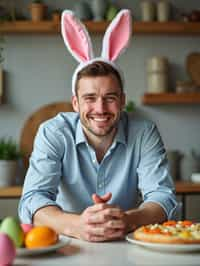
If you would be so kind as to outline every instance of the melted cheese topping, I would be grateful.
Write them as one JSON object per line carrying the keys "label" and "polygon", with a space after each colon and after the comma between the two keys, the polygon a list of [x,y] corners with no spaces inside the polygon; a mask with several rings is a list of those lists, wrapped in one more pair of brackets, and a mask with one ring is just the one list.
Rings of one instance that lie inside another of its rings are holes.
{"label": "melted cheese topping", "polygon": [[183,221],[179,221],[175,223],[171,223],[171,224],[167,222],[163,224],[152,224],[145,226],[144,225],[145,229],[144,229],[146,233],[155,234],[157,233],[162,234],[168,234],[173,237],[177,237],[183,239],[200,239],[200,223],[188,223]]}

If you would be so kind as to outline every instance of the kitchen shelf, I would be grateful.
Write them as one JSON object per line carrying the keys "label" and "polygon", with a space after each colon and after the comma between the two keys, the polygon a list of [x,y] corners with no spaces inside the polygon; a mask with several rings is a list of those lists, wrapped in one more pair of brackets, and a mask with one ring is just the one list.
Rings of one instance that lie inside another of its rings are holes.
{"label": "kitchen shelf", "polygon": [[[139,21],[133,23],[133,34],[159,34],[182,35],[200,35],[200,22],[178,22],[174,21],[166,22],[137,22]],[[60,31],[60,23],[50,20],[46,20],[38,22],[33,22],[29,20],[25,20],[25,21],[3,22],[0,23],[0,33],[9,34],[18,33],[16,34],[35,33],[58,34]],[[95,34],[103,33],[108,26],[109,22],[105,21],[98,22],[90,21],[85,21],[84,23],[90,32]]]}
{"label": "kitchen shelf", "polygon": [[174,104],[200,104],[200,92],[193,92],[189,93],[148,93],[144,94],[142,98],[142,103],[145,105],[155,105]]}
{"label": "kitchen shelf", "polygon": [[[187,194],[200,193],[200,183],[195,183],[182,181],[178,181],[174,183],[176,184],[175,185],[177,194]],[[22,191],[22,186],[13,186],[9,187],[1,187],[0,190],[0,198],[17,198],[21,197]]]}
{"label": "kitchen shelf", "polygon": [[1,187],[0,190],[0,198],[19,198],[21,196],[22,192],[22,187],[20,186],[12,186],[10,187]]}

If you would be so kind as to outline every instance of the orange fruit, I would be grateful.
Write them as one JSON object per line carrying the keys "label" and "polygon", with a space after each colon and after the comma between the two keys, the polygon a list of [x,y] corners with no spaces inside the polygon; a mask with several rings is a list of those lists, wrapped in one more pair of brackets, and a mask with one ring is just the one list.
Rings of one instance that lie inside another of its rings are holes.
{"label": "orange fruit", "polygon": [[35,248],[40,248],[52,245],[56,243],[58,239],[58,237],[55,231],[52,229],[46,226],[37,226],[33,228],[26,234],[25,239],[25,246],[30,249]]}

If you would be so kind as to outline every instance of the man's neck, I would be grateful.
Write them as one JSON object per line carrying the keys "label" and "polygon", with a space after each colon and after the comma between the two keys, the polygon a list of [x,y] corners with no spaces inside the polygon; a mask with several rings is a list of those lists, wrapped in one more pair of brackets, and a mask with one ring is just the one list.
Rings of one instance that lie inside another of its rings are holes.
{"label": "man's neck", "polygon": [[87,131],[87,135],[85,132],[85,135],[87,139],[89,144],[94,148],[98,162],[101,162],[104,156],[109,148],[112,144],[114,138],[116,134],[117,129],[113,129],[113,130],[109,135],[103,136],[102,137],[96,136],[89,132],[89,134]]}

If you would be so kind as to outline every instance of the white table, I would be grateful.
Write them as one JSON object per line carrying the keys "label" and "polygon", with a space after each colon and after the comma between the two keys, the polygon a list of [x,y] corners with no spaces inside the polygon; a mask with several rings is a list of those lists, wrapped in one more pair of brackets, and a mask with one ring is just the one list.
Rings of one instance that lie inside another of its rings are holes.
{"label": "white table", "polygon": [[15,259],[14,265],[22,266],[35,265],[35,266],[46,265],[79,266],[95,266],[93,265],[102,266],[124,266],[147,265],[180,265],[200,265],[200,253],[178,253],[180,254],[173,253],[161,252],[149,250],[129,243],[125,241],[119,241],[107,243],[90,243],[74,239],[72,239],[69,245],[60,250],[59,253],[50,254],[42,255],[35,257],[19,258],[21,257]]}

